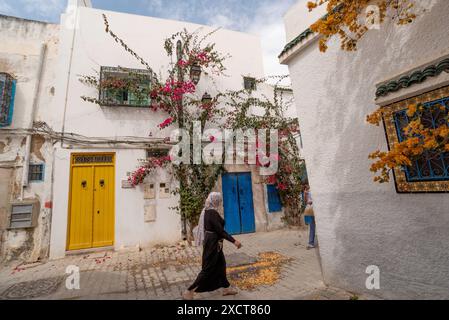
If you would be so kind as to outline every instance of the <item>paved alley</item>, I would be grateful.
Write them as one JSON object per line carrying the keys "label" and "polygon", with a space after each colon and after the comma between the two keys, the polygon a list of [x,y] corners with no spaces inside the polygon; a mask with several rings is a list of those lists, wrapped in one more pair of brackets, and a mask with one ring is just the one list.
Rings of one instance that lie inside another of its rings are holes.
{"label": "paved alley", "polygon": [[[103,252],[69,256],[61,260],[47,262],[42,264],[14,265],[0,268],[0,299],[176,299],[180,299],[181,294],[192,282],[200,270],[200,249],[179,244],[171,247],[151,248],[131,251]],[[240,251],[228,243],[225,244],[225,255],[227,256],[229,280],[240,289],[240,294],[226,299],[311,299],[320,300],[339,299],[347,300],[351,298],[350,294],[337,289],[325,287],[322,281],[317,250],[306,250],[307,231],[281,230],[278,231],[237,236],[244,246]],[[79,268],[80,288],[70,290],[66,288],[67,273],[72,267]],[[257,263],[265,255],[282,257],[282,262],[272,266],[264,262]],[[197,295],[196,299],[223,299],[219,291],[210,293]],[[261,281],[255,284],[251,282],[255,274]],[[249,280],[241,275],[245,272],[250,275]],[[241,285],[248,281],[250,285]]]}

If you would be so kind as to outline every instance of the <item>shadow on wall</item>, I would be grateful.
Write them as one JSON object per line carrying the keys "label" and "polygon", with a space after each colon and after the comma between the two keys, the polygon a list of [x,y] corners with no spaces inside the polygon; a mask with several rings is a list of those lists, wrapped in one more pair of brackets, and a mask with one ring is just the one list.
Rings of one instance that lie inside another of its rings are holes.
{"label": "shadow on wall", "polygon": [[[423,59],[415,53],[416,43],[422,43],[423,32],[433,21],[433,15],[425,14],[411,26],[399,27],[392,24],[383,27],[382,31],[372,31],[361,41],[359,50],[354,53],[340,52],[336,53],[330,48],[328,54],[336,58],[321,90],[324,94],[316,101],[318,125],[322,136],[340,136],[339,143],[333,158],[311,160],[325,162],[324,168],[330,177],[339,176],[337,191],[327,195],[327,203],[323,205],[323,213],[327,215],[317,219],[317,229],[332,233],[334,242],[325,244],[321,240],[324,277],[327,283],[353,291],[363,292],[389,298],[449,298],[449,243],[449,227],[448,202],[443,203],[445,195],[431,194],[396,194],[393,181],[388,185],[378,185],[373,193],[373,181],[369,169],[368,153],[378,148],[387,149],[383,128],[368,125],[365,121],[367,115],[375,109],[375,84],[383,80],[384,76],[396,73],[413,66],[415,62]],[[381,288],[377,291],[369,291],[364,287],[367,277],[366,268],[371,265],[379,266],[381,274]],[[447,12],[449,8],[445,1],[440,1],[433,7],[432,12]],[[326,145],[325,140],[322,145],[315,143],[316,156],[321,154]],[[321,106],[330,106],[329,100],[325,97],[332,97],[334,110]],[[444,32],[445,28],[441,27],[434,33]],[[366,175],[354,175],[365,170]],[[397,28],[410,28],[404,32]],[[328,225],[319,225],[320,220]],[[359,191],[351,192],[346,189]]]}

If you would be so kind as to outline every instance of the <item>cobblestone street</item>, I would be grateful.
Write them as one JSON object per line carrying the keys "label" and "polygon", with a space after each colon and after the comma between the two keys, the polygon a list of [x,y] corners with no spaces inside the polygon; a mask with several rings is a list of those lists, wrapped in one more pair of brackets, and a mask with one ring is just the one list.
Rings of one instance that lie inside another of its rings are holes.
{"label": "cobblestone street", "polygon": [[[0,271],[0,299],[180,299],[181,294],[192,282],[200,270],[200,248],[179,245],[171,247],[115,252],[99,252],[80,255],[69,256],[64,259],[41,264],[2,267]],[[238,250],[228,243],[224,245],[229,269],[236,269],[230,279],[238,277],[239,266],[256,262],[260,253],[272,252],[283,256],[289,260],[280,267],[280,277],[273,285],[264,285],[249,289],[240,290],[240,294],[234,297],[223,297],[219,291],[205,294],[198,294],[195,299],[246,299],[250,300],[261,299],[304,299],[319,300],[340,299],[347,300],[351,298],[351,294],[335,289],[325,287],[322,281],[317,250],[306,250],[307,231],[282,230],[273,232],[236,236],[244,244],[242,249]],[[68,290],[65,284],[67,277],[66,268],[72,265],[79,267],[80,273],[80,290]]]}

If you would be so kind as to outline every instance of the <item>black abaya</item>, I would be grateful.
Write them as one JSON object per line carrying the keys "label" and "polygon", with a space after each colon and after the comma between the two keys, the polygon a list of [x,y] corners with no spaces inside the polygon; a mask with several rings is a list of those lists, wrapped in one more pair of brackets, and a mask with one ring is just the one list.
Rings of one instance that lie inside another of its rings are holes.
{"label": "black abaya", "polygon": [[226,263],[223,251],[223,238],[233,243],[236,240],[224,230],[224,221],[217,211],[213,210],[205,210],[204,223],[205,234],[202,261],[202,269],[194,283],[189,288],[190,291],[194,290],[196,292],[207,292],[214,291],[220,288],[226,288],[230,287],[226,274]]}

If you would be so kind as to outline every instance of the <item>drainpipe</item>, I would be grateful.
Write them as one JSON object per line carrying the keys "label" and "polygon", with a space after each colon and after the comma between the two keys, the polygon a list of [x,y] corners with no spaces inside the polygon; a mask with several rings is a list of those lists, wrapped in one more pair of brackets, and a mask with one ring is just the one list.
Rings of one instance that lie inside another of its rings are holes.
{"label": "drainpipe", "polygon": [[64,148],[64,137],[65,131],[66,117],[68,101],[68,94],[70,87],[72,69],[73,55],[74,47],[76,36],[77,27],[76,27],[78,22],[79,10],[78,5],[76,8],[75,15],[74,19],[73,32],[71,40],[70,54],[69,59],[69,63],[67,75],[67,79],[65,91],[64,104],[63,118],[62,125],[62,136],[60,146],[61,144],[61,148]]}
{"label": "drainpipe", "polygon": [[53,147],[52,161],[51,176],[50,197],[48,200],[49,201],[49,205],[47,207],[47,203],[45,206],[48,211],[47,219],[48,230],[47,228],[48,234],[48,236],[47,243],[44,243],[41,247],[47,248],[47,249],[46,253],[42,256],[48,257],[50,256],[51,244],[52,232],[53,210],[54,188],[55,177],[55,173],[56,151],[57,153],[56,147]]}
{"label": "drainpipe", "polygon": [[[38,104],[40,89],[41,91],[41,85],[43,73],[43,68],[47,51],[47,46],[44,42],[41,47],[39,58],[39,64],[37,76],[37,80],[35,88],[32,107],[28,129],[32,129],[34,125],[35,117]],[[25,155],[24,159],[21,188],[20,201],[22,201],[24,196],[24,189],[28,186],[29,180],[28,182],[29,167],[31,151],[31,144],[32,134],[28,133],[26,137],[25,151]]]}

